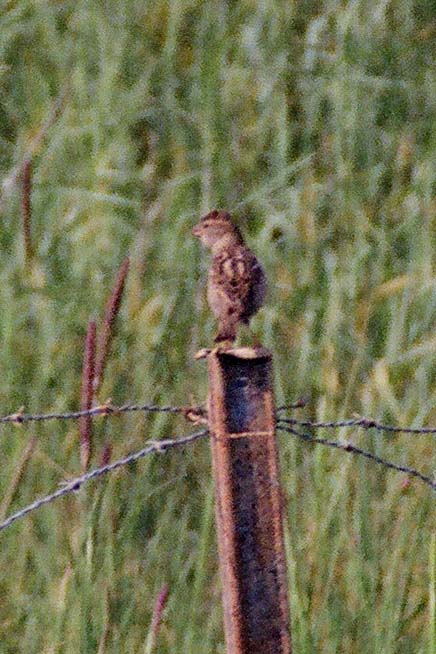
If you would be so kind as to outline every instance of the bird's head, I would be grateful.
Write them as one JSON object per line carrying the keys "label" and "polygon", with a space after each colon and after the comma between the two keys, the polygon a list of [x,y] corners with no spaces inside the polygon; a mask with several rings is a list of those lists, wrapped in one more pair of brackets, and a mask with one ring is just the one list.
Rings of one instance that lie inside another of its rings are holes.
{"label": "bird's head", "polygon": [[225,247],[242,244],[243,240],[241,234],[238,229],[233,223],[229,213],[225,211],[213,210],[202,218],[198,224],[193,227],[193,234],[200,239],[203,245],[215,251]]}

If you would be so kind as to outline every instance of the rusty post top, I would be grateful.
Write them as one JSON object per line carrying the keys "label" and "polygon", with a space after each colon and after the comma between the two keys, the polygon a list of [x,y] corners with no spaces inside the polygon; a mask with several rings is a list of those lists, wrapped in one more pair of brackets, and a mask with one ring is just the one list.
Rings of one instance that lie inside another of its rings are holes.
{"label": "rusty post top", "polygon": [[199,359],[206,358],[211,355],[219,357],[229,357],[237,359],[250,360],[272,360],[272,355],[271,351],[264,347],[237,347],[225,349],[218,347],[212,349],[208,348],[204,348],[198,351],[195,356],[195,359]]}

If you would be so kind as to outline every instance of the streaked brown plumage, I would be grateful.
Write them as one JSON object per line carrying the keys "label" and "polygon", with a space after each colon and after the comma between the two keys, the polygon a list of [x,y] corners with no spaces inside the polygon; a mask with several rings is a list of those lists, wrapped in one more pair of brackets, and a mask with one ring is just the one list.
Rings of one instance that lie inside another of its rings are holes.
{"label": "streaked brown plumage", "polygon": [[266,279],[264,271],[253,253],[245,244],[241,233],[231,220],[230,213],[214,210],[203,217],[193,230],[194,235],[200,238],[203,245],[210,248],[213,256],[212,265],[209,273],[207,295],[210,307],[219,322],[218,334],[214,342],[234,341],[239,322],[248,325],[251,318],[260,308],[265,300],[266,290]]}

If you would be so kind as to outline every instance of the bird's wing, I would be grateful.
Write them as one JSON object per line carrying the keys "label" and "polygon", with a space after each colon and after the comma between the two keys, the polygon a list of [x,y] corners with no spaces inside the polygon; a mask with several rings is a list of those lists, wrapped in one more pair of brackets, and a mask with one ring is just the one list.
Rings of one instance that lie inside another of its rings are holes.
{"label": "bird's wing", "polygon": [[258,277],[263,272],[254,254],[246,248],[241,247],[226,250],[217,254],[213,262],[211,273],[213,285],[219,288],[220,293],[226,297],[228,301],[233,307],[233,311],[240,316],[245,314],[252,290],[253,286],[256,285]]}

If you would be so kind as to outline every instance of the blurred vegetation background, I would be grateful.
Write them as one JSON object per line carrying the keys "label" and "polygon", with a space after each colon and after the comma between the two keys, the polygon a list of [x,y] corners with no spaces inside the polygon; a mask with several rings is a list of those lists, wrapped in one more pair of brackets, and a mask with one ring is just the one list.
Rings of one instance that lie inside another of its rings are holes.
{"label": "blurred vegetation background", "polygon": [[[129,254],[131,265],[111,356],[97,401],[183,403],[204,401],[207,387],[204,363],[192,361],[194,351],[210,343],[215,329],[203,296],[208,260],[189,231],[200,215],[215,207],[231,209],[271,279],[269,302],[254,322],[258,334],[275,353],[276,396],[279,403],[308,395],[307,418],[347,418],[354,412],[396,424],[416,426],[435,424],[436,210],[436,10],[434,0],[214,1],[8,1],[3,2],[0,20],[0,169],[2,184],[0,239],[0,412],[76,409],[79,405],[84,336],[89,318],[100,320],[121,261]],[[3,653],[224,653],[208,443],[146,459],[36,513],[2,533],[0,555],[0,631]],[[343,453],[310,446],[279,435],[283,481],[287,501],[286,534],[295,654],[435,653],[436,649],[436,560],[434,498],[427,487]],[[33,424],[1,427],[0,509],[3,517],[81,472],[77,423]],[[108,442],[115,458],[143,446],[144,441],[187,433],[187,425],[175,417],[132,415],[96,421],[94,467]],[[392,460],[415,466],[431,475],[435,468],[434,438],[372,434],[347,431],[337,434]],[[20,165],[32,156],[32,257],[26,261],[22,227]],[[165,583],[169,589],[164,621],[153,649],[148,641],[154,600]],[[60,95],[64,105],[41,135]]]}

